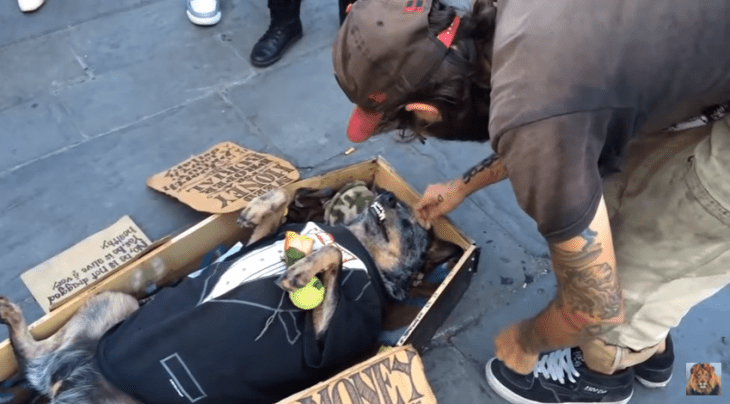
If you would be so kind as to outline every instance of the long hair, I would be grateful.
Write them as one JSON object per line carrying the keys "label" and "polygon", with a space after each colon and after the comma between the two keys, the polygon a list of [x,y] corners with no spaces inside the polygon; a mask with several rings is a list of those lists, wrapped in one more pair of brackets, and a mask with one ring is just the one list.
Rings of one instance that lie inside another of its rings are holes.
{"label": "long hair", "polygon": [[[472,10],[463,17],[452,45],[443,62],[426,82],[416,91],[408,95],[397,108],[389,111],[383,111],[383,118],[375,132],[397,131],[403,142],[430,136],[446,140],[467,140],[484,142],[489,139],[488,127],[490,98],[491,60],[491,52],[496,12],[491,0],[477,0]],[[434,0],[429,16],[429,28],[435,35],[450,26],[456,14],[456,9],[443,3],[439,0]],[[405,105],[414,102],[431,104],[437,107],[441,113],[443,120],[433,123],[428,123],[419,119],[411,112],[405,111]]]}

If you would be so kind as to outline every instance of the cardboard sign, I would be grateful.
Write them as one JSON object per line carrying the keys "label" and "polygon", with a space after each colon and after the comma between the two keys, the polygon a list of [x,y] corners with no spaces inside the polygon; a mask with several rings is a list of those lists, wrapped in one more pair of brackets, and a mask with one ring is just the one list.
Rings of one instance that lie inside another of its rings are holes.
{"label": "cardboard sign", "polygon": [[52,307],[56,307],[61,303],[82,290],[106,277],[142,253],[151,243],[148,238],[128,216],[125,216],[108,228],[91,236],[67,250],[43,263],[23,273],[21,278],[36,300],[47,314]]}
{"label": "cardboard sign", "polygon": [[421,358],[412,346],[401,346],[388,351],[350,368],[330,379],[277,403],[280,404],[378,404],[383,403],[418,404],[436,404],[437,401],[426,378]]}
{"label": "cardboard sign", "polygon": [[272,189],[281,187],[299,179],[299,173],[291,164],[284,160],[273,156],[248,150],[230,142],[225,142],[217,145],[200,155],[194,156],[164,172],[155,175],[147,180],[147,185],[153,189],[174,197],[196,210],[216,214],[233,212],[244,208],[248,202]]}

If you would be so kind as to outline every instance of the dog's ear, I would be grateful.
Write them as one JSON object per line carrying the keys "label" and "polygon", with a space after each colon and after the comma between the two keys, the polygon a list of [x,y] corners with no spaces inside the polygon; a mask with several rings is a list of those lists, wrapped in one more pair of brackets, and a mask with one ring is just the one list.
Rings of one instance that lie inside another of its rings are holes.
{"label": "dog's ear", "polygon": [[426,263],[426,270],[427,272],[450,259],[458,259],[464,250],[454,243],[437,238],[431,229],[430,234],[431,242],[427,252]]}

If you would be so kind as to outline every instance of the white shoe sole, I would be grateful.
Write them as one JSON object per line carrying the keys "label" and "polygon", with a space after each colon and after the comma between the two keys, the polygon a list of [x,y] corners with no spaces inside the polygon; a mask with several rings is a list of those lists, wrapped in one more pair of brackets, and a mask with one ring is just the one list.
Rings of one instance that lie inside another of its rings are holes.
{"label": "white shoe sole", "polygon": [[663,382],[651,382],[642,378],[638,376],[635,376],[636,380],[638,381],[644,386],[648,388],[661,388],[666,386],[670,382],[673,375],[670,375],[669,379]]}
{"label": "white shoe sole", "polygon": [[189,10],[186,10],[188,18],[193,24],[205,26],[214,25],[220,21],[221,17],[221,13],[220,11],[215,15],[211,17],[203,18],[197,17],[192,14]]}
{"label": "white shoe sole", "polygon": [[24,12],[31,12],[36,10],[41,7],[44,3],[44,0],[18,0],[18,5],[21,11]]}
{"label": "white shoe sole", "polygon": [[[486,364],[486,378],[489,385],[499,396],[513,404],[545,404],[539,402],[527,399],[516,394],[500,383],[491,371],[491,364],[497,358],[493,358]],[[633,395],[633,390],[632,394],[624,400],[611,402],[601,402],[600,404],[627,404]],[[560,404],[585,404],[587,403],[569,402]]]}

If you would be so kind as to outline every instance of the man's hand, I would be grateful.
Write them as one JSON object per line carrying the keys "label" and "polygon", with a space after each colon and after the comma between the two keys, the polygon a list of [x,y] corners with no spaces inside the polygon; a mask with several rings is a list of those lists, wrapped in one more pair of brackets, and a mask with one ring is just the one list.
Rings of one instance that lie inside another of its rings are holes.
{"label": "man's hand", "polygon": [[480,189],[507,178],[506,170],[497,157],[492,155],[468,170],[461,178],[442,183],[430,185],[426,190],[423,197],[414,208],[423,224],[429,223],[435,219],[450,212],[460,205],[467,196]]}
{"label": "man's hand", "polygon": [[520,331],[519,324],[514,324],[502,330],[495,340],[496,356],[499,359],[509,368],[514,371],[521,374],[527,374],[532,372],[538,360],[539,354],[534,354],[526,352],[521,346],[519,337]]}
{"label": "man's hand", "polygon": [[415,207],[415,210],[423,222],[428,223],[441,216],[448,214],[462,203],[465,197],[458,183],[461,180],[454,180],[443,183],[433,184],[428,186],[422,198]]}

